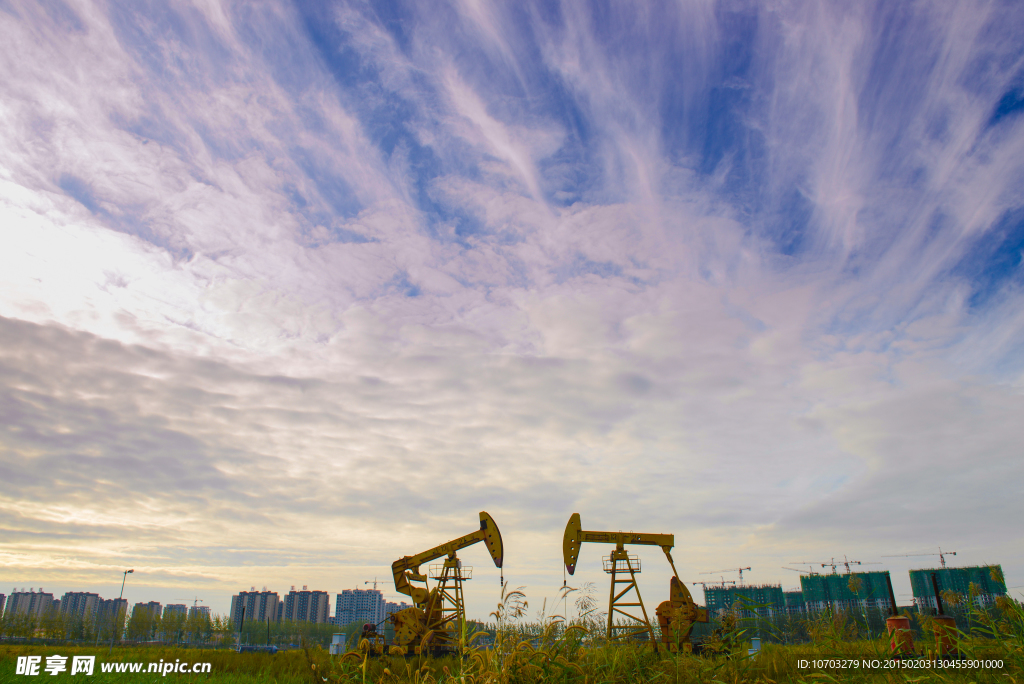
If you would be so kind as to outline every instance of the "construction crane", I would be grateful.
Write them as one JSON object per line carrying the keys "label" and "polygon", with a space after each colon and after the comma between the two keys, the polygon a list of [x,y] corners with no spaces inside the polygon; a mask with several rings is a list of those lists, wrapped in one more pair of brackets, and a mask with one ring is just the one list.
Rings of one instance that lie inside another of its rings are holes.
{"label": "construction crane", "polygon": [[[864,562],[853,560],[849,560],[844,554],[843,561],[836,561],[835,556],[826,562],[809,562],[803,561],[795,562],[791,562],[792,564],[813,566],[818,565],[823,568],[828,567],[832,567],[832,574],[837,574],[837,568],[840,564],[845,566],[847,574],[851,573],[850,565],[879,564],[876,562]],[[812,572],[808,574],[817,574]]]}
{"label": "construction crane", "polygon": [[851,574],[850,565],[880,564],[877,562],[863,562],[854,560],[850,560],[844,555],[843,560],[838,562],[834,557],[829,562],[821,564],[821,567],[832,567],[832,574],[837,574],[837,565],[841,564],[845,566],[846,574]]}
{"label": "construction crane", "polygon": [[[563,538],[563,558],[566,569],[570,575],[574,574],[582,543],[608,543],[617,545],[610,555],[602,559],[605,572],[611,575],[606,637],[610,640],[623,641],[646,637],[657,651],[658,645],[634,576],[642,570],[638,557],[627,552],[624,545],[633,544],[660,546],[674,572],[670,582],[670,599],[659,604],[656,610],[664,644],[668,651],[693,650],[689,638],[694,622],[707,622],[707,611],[697,607],[685,585],[680,581],[670,552],[674,545],[674,535],[625,532],[586,531],[582,529],[580,515],[573,512],[566,526]],[[625,624],[615,624],[616,613],[630,620]],[[632,590],[635,598],[632,602],[626,596]],[[626,609],[639,609],[640,615],[633,614]],[[619,579],[627,574],[630,579]]]}
{"label": "construction crane", "polygon": [[[420,644],[426,636],[429,650],[435,653],[452,652],[456,650],[456,636],[448,626],[450,622],[457,627],[465,622],[462,582],[471,579],[472,568],[465,568],[456,555],[457,551],[484,541],[496,567],[503,568],[503,545],[500,532],[492,517],[481,510],[479,530],[412,556],[405,556],[395,561],[392,566],[396,591],[411,596],[414,606],[395,613],[389,618],[395,628],[395,644],[408,654],[410,645],[416,655],[422,653]],[[437,580],[437,587],[429,588],[428,577],[420,572],[420,565],[446,556],[443,564],[429,567],[431,578]]]}
{"label": "construction crane", "polygon": [[378,582],[377,578],[376,578],[372,581],[364,581],[364,585],[368,585],[372,584],[373,585],[373,589],[376,590],[377,588],[377,584],[380,583],[383,584],[384,582],[382,581]]}
{"label": "construction crane", "polygon": [[943,552],[939,546],[939,550],[938,553],[919,553],[907,554],[885,555],[881,557],[904,557],[927,556],[933,556],[938,555],[940,558],[940,563],[942,568],[946,568],[945,556],[950,555],[955,556],[957,552]]}
{"label": "construction crane", "polygon": [[782,569],[790,570],[791,571],[795,571],[799,573],[811,575],[817,575],[820,574],[812,570],[804,570],[782,566]]}
{"label": "construction crane", "polygon": [[730,580],[728,581],[724,580],[724,577],[720,576],[721,580],[719,583],[709,582],[694,582],[691,584],[695,585],[700,584],[705,592],[706,588],[709,584],[713,586],[717,585],[721,588],[725,588],[726,584],[736,585],[736,581]]}
{"label": "construction crane", "polygon": [[[198,605],[198,601],[202,600],[204,599],[198,599],[197,595],[195,598],[194,596],[193,603],[193,609],[195,609]],[[173,599],[171,600],[176,600],[187,601],[191,599],[186,598],[178,598],[177,599]]]}
{"label": "construction crane", "polygon": [[743,570],[751,571],[751,567],[747,567],[745,568],[741,567],[739,568],[732,568],[720,570],[699,573],[703,575],[707,574],[710,575],[727,572],[739,572],[739,585],[742,586],[743,584]]}

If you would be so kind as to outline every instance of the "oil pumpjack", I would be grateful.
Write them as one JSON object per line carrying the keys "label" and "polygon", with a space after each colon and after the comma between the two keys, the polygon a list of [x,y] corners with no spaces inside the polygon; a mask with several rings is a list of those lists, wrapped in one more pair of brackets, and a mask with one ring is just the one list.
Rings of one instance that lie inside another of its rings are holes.
{"label": "oil pumpjack", "polygon": [[[420,654],[423,647],[435,654],[455,651],[457,647],[457,636],[448,625],[452,624],[457,631],[465,619],[462,582],[471,579],[472,568],[464,567],[456,554],[457,551],[483,541],[496,567],[503,568],[503,544],[499,529],[489,514],[481,510],[479,530],[412,556],[405,556],[395,561],[392,566],[396,591],[411,596],[414,606],[395,613],[389,618],[395,629],[394,644],[405,654]],[[428,577],[420,572],[420,565],[445,556],[443,564],[429,567],[430,577],[438,582],[432,590],[427,583]]]}
{"label": "oil pumpjack", "polygon": [[[582,529],[580,515],[573,512],[568,522],[563,537],[563,556],[565,567],[570,575],[574,574],[582,542],[611,543],[617,546],[611,554],[603,559],[604,569],[611,577],[607,630],[606,635],[610,641],[648,638],[657,651],[658,645],[634,576],[642,570],[638,557],[627,552],[625,544],[655,545],[662,549],[673,571],[670,581],[670,599],[659,604],[656,610],[664,648],[671,652],[692,651],[690,636],[694,622],[708,622],[707,610],[697,607],[684,584],[680,581],[670,552],[674,545],[674,535],[620,532],[587,531]],[[627,617],[633,623],[615,624],[616,614]],[[626,608],[639,609],[640,616],[629,612]],[[625,596],[632,590],[635,597]],[[629,578],[623,579],[628,572]]]}

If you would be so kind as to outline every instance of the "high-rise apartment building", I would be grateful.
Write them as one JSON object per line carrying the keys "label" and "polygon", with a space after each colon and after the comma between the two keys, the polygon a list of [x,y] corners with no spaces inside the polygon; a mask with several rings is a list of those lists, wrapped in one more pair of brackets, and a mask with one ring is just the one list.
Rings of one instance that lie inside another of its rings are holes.
{"label": "high-rise apartment building", "polygon": [[316,623],[327,623],[329,618],[329,594],[324,591],[311,591],[304,585],[302,591],[296,591],[293,586],[291,591],[285,596],[283,615],[283,620],[306,621]]}
{"label": "high-rise apartment building", "polygon": [[0,615],[2,615],[4,611],[6,600],[6,595],[2,594],[0,594]]}
{"label": "high-rise apartment building", "polygon": [[871,607],[880,611],[889,611],[891,607],[888,589],[888,581],[889,571],[871,571],[846,574],[802,575],[800,579],[805,609],[812,612],[823,611],[830,608],[865,610]]}
{"label": "high-rise apartment building", "polygon": [[33,588],[28,592],[15,590],[7,600],[6,611],[11,614],[26,614],[42,616],[51,611],[55,600],[52,593],[44,593],[41,587],[38,592]]}
{"label": "high-rise apartment building", "polygon": [[124,625],[127,618],[128,604],[127,599],[119,599],[99,600],[96,613],[95,624],[99,626],[104,630],[112,629],[119,631]]}
{"label": "high-rise apartment building", "polygon": [[133,617],[147,612],[150,618],[157,619],[161,617],[162,613],[162,604],[154,601],[153,602],[143,603],[136,603],[133,609]]}
{"label": "high-rise apartment building", "polygon": [[187,613],[188,607],[184,604],[169,604],[164,608],[163,615],[166,617],[179,614],[184,617]]}
{"label": "high-rise apartment building", "polygon": [[128,607],[127,599],[121,599],[100,599],[97,612],[98,619],[103,620],[109,620],[118,615],[127,615]]}
{"label": "high-rise apartment building", "polygon": [[1000,565],[989,566],[951,567],[911,570],[910,577],[915,604],[923,611],[934,612],[936,607],[932,574],[934,574],[940,591],[952,591],[982,607],[993,604],[997,597],[1005,596],[1007,590]]}
{"label": "high-rise apartment building", "polygon": [[78,617],[93,622],[95,621],[100,604],[102,600],[98,594],[87,592],[66,592],[61,599],[60,611],[62,615]]}
{"label": "high-rise apartment building", "polygon": [[749,618],[755,615],[762,617],[782,612],[784,605],[784,594],[780,585],[765,584],[761,585],[729,586],[716,587],[709,585],[704,588],[705,603],[710,617],[716,618],[725,613],[735,611],[741,618]]}
{"label": "high-rise apartment building", "polygon": [[199,618],[211,619],[211,608],[207,606],[196,606],[189,607],[188,612],[188,618],[191,619],[198,617]]}
{"label": "high-rise apartment building", "polygon": [[336,595],[335,622],[338,626],[344,626],[354,622],[380,624],[386,617],[386,607],[382,592],[375,589],[345,589]]}
{"label": "high-rise apartment building", "polygon": [[244,591],[232,597],[230,609],[230,619],[233,624],[239,624],[242,620],[243,613],[245,621],[277,621],[279,613],[278,608],[280,601],[278,593],[268,591],[265,586],[262,591],[257,592],[254,586],[249,592]]}

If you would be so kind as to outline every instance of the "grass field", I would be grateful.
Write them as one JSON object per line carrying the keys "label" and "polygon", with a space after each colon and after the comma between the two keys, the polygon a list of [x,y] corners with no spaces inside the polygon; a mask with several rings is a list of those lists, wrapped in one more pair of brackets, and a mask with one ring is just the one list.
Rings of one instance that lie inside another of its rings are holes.
{"label": "grass field", "polygon": [[[267,654],[214,650],[160,648],[116,649],[108,659],[107,649],[87,647],[0,647],[0,681],[172,682],[248,683],[253,682],[310,683],[314,682],[433,683],[452,682],[462,684],[532,682],[600,683],[605,682],[898,682],[936,681],[953,682],[1024,682],[1020,651],[1008,653],[999,645],[986,640],[963,649],[970,656],[1002,660],[1002,667],[968,669],[936,668],[892,670],[883,668],[887,653],[884,642],[852,642],[839,647],[766,645],[754,658],[741,655],[708,657],[655,655],[646,645],[583,648],[573,657],[521,646],[508,652],[472,651],[467,658],[333,657],[320,648]],[[53,677],[42,670],[34,677],[15,674],[16,656],[23,655],[53,656],[96,655],[96,667],[93,676],[64,672]],[[146,673],[147,665],[161,661],[210,662],[210,674]],[[847,669],[799,668],[800,660],[844,659]],[[142,673],[102,673],[102,663],[144,663]],[[871,661],[880,661],[872,669]]]}
{"label": "grass field", "polygon": [[[227,649],[187,649],[167,647],[115,647],[110,657],[106,647],[0,644],[0,682],[54,681],[113,682],[309,683],[398,684],[508,684],[542,682],[597,684],[616,682],[760,682],[775,684],[786,682],[995,682],[1024,684],[1024,607],[1019,601],[1005,600],[996,619],[980,618],[981,627],[956,635],[954,646],[962,659],[934,661],[935,640],[928,617],[920,619],[921,633],[916,643],[917,657],[900,661],[890,661],[888,640],[883,634],[873,639],[857,638],[847,622],[834,616],[809,622],[810,642],[798,644],[768,644],[751,657],[743,628],[735,622],[725,622],[706,644],[713,655],[655,653],[647,643],[609,645],[591,636],[600,630],[576,624],[566,628],[555,620],[530,625],[516,622],[503,605],[494,615],[500,619],[487,649],[475,647],[472,638],[464,646],[464,657],[372,656],[362,649],[334,657],[318,646],[275,653],[240,653]],[[72,656],[96,656],[93,675],[45,672],[47,656],[66,656],[69,671]],[[209,673],[147,672],[150,663],[209,663]],[[39,674],[32,677],[15,673],[20,656],[40,656]],[[127,663],[140,663],[140,673],[103,671]],[[830,661],[823,667],[815,661]]]}

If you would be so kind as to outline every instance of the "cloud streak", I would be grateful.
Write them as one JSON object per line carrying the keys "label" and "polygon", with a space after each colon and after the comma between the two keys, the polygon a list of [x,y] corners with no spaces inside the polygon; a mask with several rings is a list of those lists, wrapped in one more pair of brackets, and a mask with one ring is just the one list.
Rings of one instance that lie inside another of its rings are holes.
{"label": "cloud streak", "polygon": [[[2,13],[0,108],[0,383],[3,575],[17,584],[102,584],[116,559],[149,568],[149,592],[174,593],[198,583],[214,598],[253,584],[316,584],[334,592],[385,571],[392,559],[464,533],[479,509],[494,514],[507,538],[511,574],[549,595],[558,583],[558,539],[567,514],[579,510],[593,526],[676,532],[686,576],[734,562],[762,564],[765,580],[779,580],[780,552],[879,555],[924,542],[961,545],[966,559],[998,559],[1011,574],[1023,567],[1019,546],[1015,417],[1021,413],[1022,247],[1021,10],[1008,3],[941,3],[917,7],[702,2],[598,9],[558,3],[311,4],[131,6],[13,4]],[[491,599],[482,587],[469,596],[481,615]],[[644,591],[664,593],[663,581],[652,577]]]}

